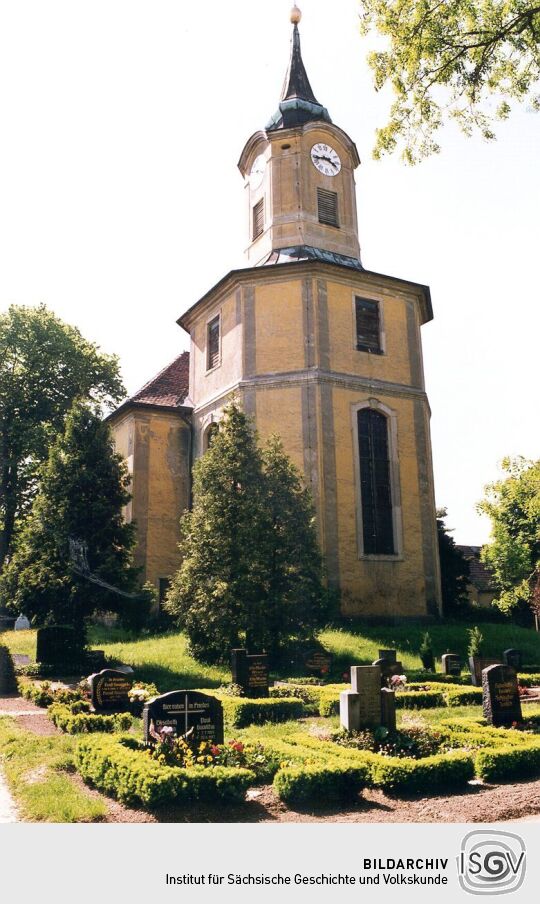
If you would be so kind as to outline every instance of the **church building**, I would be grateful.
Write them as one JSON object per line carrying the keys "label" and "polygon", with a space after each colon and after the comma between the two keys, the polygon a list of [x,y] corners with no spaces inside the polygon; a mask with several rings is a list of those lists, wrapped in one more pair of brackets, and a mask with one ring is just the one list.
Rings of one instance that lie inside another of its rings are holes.
{"label": "church building", "polygon": [[252,418],[262,440],[276,432],[311,490],[317,513],[319,538],[329,583],[340,591],[342,614],[362,618],[412,619],[438,615],[441,599],[430,432],[430,410],[425,390],[420,327],[433,318],[429,287],[371,271],[361,263],[354,174],[361,161],[353,139],[335,123],[313,92],[302,60],[299,33],[300,11],[294,6],[291,58],[278,108],[265,127],[248,138],[238,164],[244,183],[247,232],[246,268],[230,271],[179,318],[178,325],[190,335],[190,351],[182,354],[109,417],[117,448],[126,457],[132,477],[132,499],[125,516],[138,524],[137,562],[162,595],[179,564],[179,519],[190,503],[190,477],[193,461],[204,453],[228,401],[235,397]]}

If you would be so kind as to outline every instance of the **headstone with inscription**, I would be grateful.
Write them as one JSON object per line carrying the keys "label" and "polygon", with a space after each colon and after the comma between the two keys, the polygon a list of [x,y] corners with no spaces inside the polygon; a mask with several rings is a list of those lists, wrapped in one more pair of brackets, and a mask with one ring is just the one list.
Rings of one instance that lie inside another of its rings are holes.
{"label": "headstone with inscription", "polygon": [[381,701],[381,724],[392,732],[396,731],[396,704],[395,691],[384,687],[380,689]]}
{"label": "headstone with inscription", "polygon": [[441,659],[442,665],[442,674],[459,677],[461,675],[462,667],[462,662],[459,655],[451,653],[448,653],[443,655]]}
{"label": "headstone with inscription", "polygon": [[351,671],[351,689],[340,693],[340,722],[342,727],[350,731],[355,731],[368,727],[375,727],[381,724],[381,684],[380,669],[376,666],[352,666]]}
{"label": "headstone with inscription", "polygon": [[116,670],[110,669],[105,669],[90,676],[88,680],[90,685],[92,705],[97,712],[122,712],[129,710],[130,704],[128,695],[133,683],[132,678]]}
{"label": "headstone with inscription", "polygon": [[381,680],[381,686],[386,686],[391,678],[395,675],[399,675],[403,674],[403,668],[402,663],[398,661],[393,661],[385,658],[381,658],[372,663],[373,666],[378,666],[380,670]]}
{"label": "headstone with inscription", "polygon": [[307,652],[304,656],[304,666],[305,670],[308,674],[322,676],[327,675],[331,670],[333,659],[332,655],[326,651],[321,649],[315,649]]}
{"label": "headstone with inscription", "polygon": [[484,669],[482,673],[483,701],[483,715],[489,723],[497,727],[508,726],[522,721],[522,716],[516,671],[512,667],[503,665],[493,665]]}
{"label": "headstone with inscription", "polygon": [[510,648],[503,652],[503,660],[505,665],[510,666],[519,671],[522,667],[522,652],[517,649]]}
{"label": "headstone with inscription", "polygon": [[145,705],[143,711],[143,719],[144,739],[146,744],[154,743],[159,730],[166,726],[171,727],[176,737],[187,737],[197,743],[208,741],[218,744],[224,743],[223,713],[222,703],[213,696],[190,690],[180,690],[161,695]]}
{"label": "headstone with inscription", "polygon": [[269,675],[268,656],[264,654],[248,654],[245,649],[233,649],[231,655],[232,682],[240,686],[247,697],[254,698],[263,698],[269,696]]}
{"label": "headstone with inscription", "polygon": [[480,687],[482,686],[482,674],[483,670],[493,665],[501,665],[500,660],[477,657],[469,657],[469,664],[471,675],[471,681],[473,686]]}

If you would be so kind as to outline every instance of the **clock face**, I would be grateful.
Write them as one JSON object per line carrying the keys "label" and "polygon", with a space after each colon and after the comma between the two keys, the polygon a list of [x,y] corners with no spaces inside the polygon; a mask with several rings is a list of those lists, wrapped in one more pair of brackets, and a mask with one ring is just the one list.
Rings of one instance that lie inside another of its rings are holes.
{"label": "clock face", "polygon": [[329,145],[322,143],[318,143],[313,146],[311,150],[311,158],[314,165],[323,175],[331,176],[335,176],[340,172],[342,164],[339,156],[335,150]]}
{"label": "clock face", "polygon": [[249,176],[249,182],[252,189],[258,188],[262,182],[265,173],[266,161],[264,154],[260,154],[253,163]]}

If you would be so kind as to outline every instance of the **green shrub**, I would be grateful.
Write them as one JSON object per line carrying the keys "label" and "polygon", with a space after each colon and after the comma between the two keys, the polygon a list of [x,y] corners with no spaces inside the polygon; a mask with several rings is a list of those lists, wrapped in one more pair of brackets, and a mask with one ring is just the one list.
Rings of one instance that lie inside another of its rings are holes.
{"label": "green shrub", "polygon": [[16,693],[17,689],[17,682],[12,658],[9,650],[5,645],[0,645],[0,694],[9,694]]}
{"label": "green shrub", "polygon": [[129,738],[100,736],[80,740],[77,747],[76,756],[77,767],[84,780],[128,805],[140,805],[151,808],[165,804],[201,800],[230,802],[242,800],[248,787],[255,782],[255,774],[247,769],[223,767],[185,769],[159,765],[135,738]]}
{"label": "green shrub", "polygon": [[456,687],[446,688],[443,693],[444,701],[448,707],[453,707],[467,705],[477,705],[482,703],[482,688],[471,687]]}
{"label": "green shrub", "polygon": [[540,674],[534,673],[518,672],[518,682],[520,685],[525,687],[538,686],[540,685]]}
{"label": "green shrub", "polygon": [[317,704],[320,696],[319,689],[311,686],[297,685],[288,684],[286,685],[280,685],[269,688],[269,693],[271,698],[296,698],[301,700],[306,704]]}
{"label": "green shrub", "polygon": [[98,732],[105,732],[126,731],[132,726],[132,717],[126,713],[102,715],[84,711],[87,705],[79,701],[70,706],[59,704],[52,704],[48,709],[48,716],[61,731],[71,734]]}
{"label": "green shrub", "polygon": [[259,699],[222,697],[221,701],[223,705],[224,716],[226,721],[231,727],[238,728],[245,727],[252,724],[262,724],[266,722],[282,722],[297,719],[305,715],[305,709],[302,700],[293,698],[269,698]]}
{"label": "green shrub", "polygon": [[464,786],[474,775],[475,771],[473,758],[469,753],[457,752],[436,755],[418,760],[377,756],[372,754],[370,758],[370,774],[372,783],[376,786],[394,792],[416,793]]}
{"label": "green shrub", "polygon": [[494,782],[513,779],[527,778],[540,773],[540,741],[520,747],[502,747],[498,749],[491,748],[480,750],[475,756],[475,767],[477,776],[487,782]]}
{"label": "green shrub", "polygon": [[67,705],[85,699],[82,691],[78,689],[74,690],[64,685],[55,685],[50,682],[46,681],[36,683],[20,677],[18,681],[19,692],[27,699],[31,701],[36,705],[42,707],[47,707],[54,703],[58,703]]}
{"label": "green shrub", "polygon": [[309,802],[323,802],[335,800],[350,800],[361,790],[366,786],[369,773],[366,765],[345,765],[332,763],[327,765],[318,764],[299,766],[288,766],[279,770],[274,778],[273,787],[280,799],[288,803],[301,804]]}
{"label": "green shrub", "polygon": [[403,691],[398,691],[395,696],[396,704],[396,708],[419,709],[433,708],[445,705],[443,691],[437,689],[415,690],[407,688]]}

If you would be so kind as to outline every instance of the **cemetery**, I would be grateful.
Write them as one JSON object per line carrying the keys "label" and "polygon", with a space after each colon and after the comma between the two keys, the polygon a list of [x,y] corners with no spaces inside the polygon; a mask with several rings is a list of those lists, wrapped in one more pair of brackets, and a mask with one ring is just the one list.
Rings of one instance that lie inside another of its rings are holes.
{"label": "cemetery", "polygon": [[[89,788],[134,810],[157,812],[164,807],[184,807],[194,814],[205,804],[236,807],[267,789],[292,813],[331,805],[346,810],[375,790],[393,799],[465,793],[472,783],[489,786],[501,782],[532,780],[540,773],[540,668],[517,648],[492,650],[482,663],[478,687],[478,663],[467,664],[465,656],[447,652],[436,657],[435,671],[426,671],[405,646],[370,647],[371,663],[364,654],[344,667],[344,656],[330,631],[326,639],[329,649],[312,649],[294,663],[297,674],[274,673],[266,655],[242,649],[231,650],[230,669],[215,666],[212,676],[172,674],[160,682],[158,672],[129,656],[130,664],[121,663],[108,649],[81,662],[68,645],[68,663],[40,669],[30,655],[17,653],[36,632],[22,631],[2,634],[0,649],[0,697],[8,701],[15,694],[42,712],[51,733],[48,744],[70,745],[71,766]],[[3,760],[2,722],[13,745],[16,719],[9,720],[0,702],[0,756]],[[104,667],[85,675],[84,664],[98,661]],[[163,637],[164,649],[171,638]]]}

